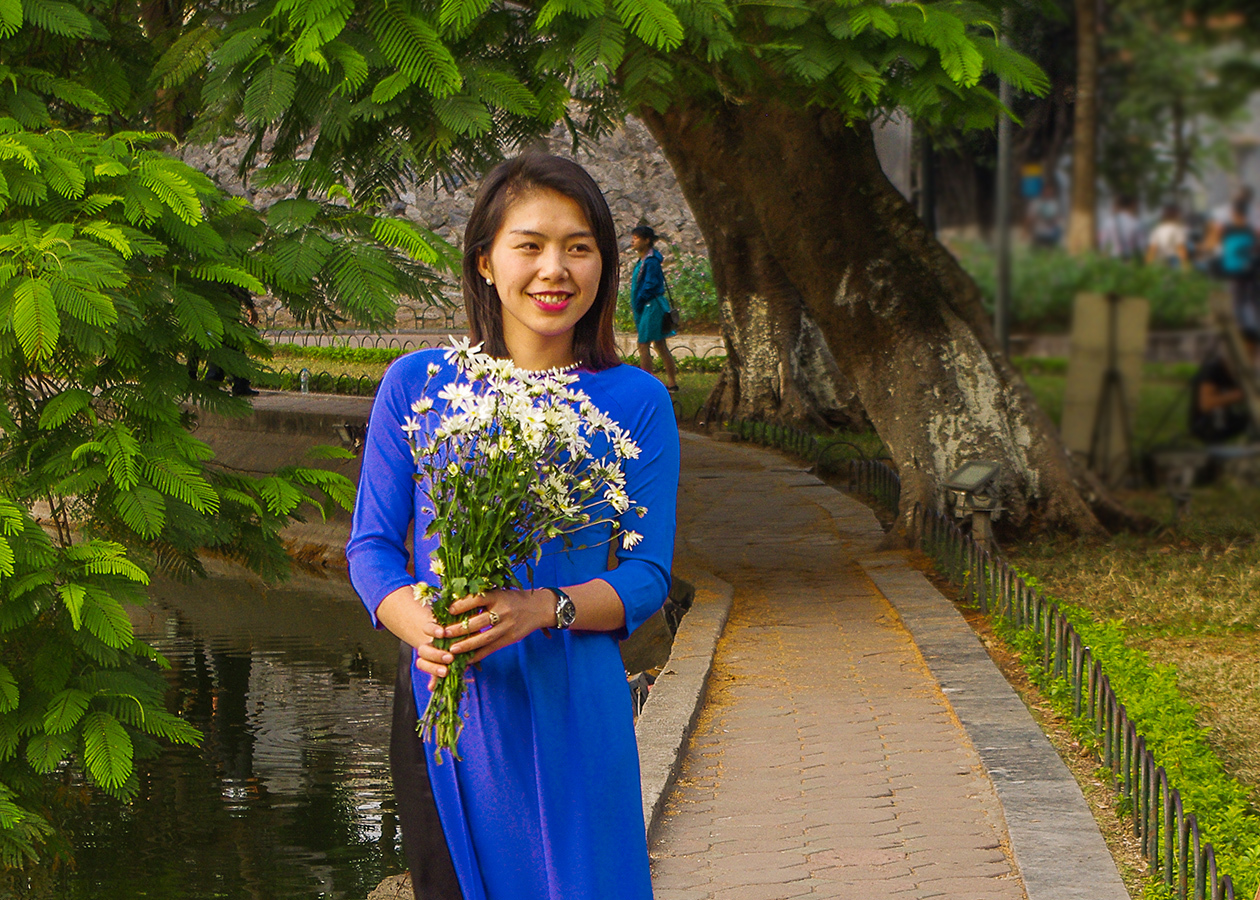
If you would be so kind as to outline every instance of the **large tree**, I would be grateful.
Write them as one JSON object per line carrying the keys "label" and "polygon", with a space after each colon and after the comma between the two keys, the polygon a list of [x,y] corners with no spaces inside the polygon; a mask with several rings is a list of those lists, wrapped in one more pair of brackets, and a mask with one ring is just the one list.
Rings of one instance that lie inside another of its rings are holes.
{"label": "large tree", "polygon": [[[968,457],[1000,461],[1004,499],[1010,521],[1087,530],[1099,527],[1074,473],[1054,429],[995,346],[973,284],[894,192],[876,163],[866,117],[902,107],[924,122],[962,127],[990,125],[998,111],[991,75],[1008,78],[1024,91],[1044,88],[1040,70],[994,41],[1000,5],[955,1],[886,4],[872,0],[777,0],[773,2],[548,0],[539,6],[479,0],[412,0],[388,5],[371,0],[314,5],[275,0],[230,23],[209,59],[206,98],[217,107],[219,128],[245,120],[261,149],[265,134],[277,135],[264,178],[292,180],[315,192],[333,175],[348,178],[365,197],[381,196],[404,179],[474,171],[504,151],[527,144],[557,117],[567,120],[577,137],[605,130],[627,108],[644,117],[672,163],[708,243],[723,304],[729,363],[714,407],[722,414],[778,419],[835,419],[855,392],[903,476],[903,512],[917,501],[940,506],[944,476]],[[292,158],[305,143],[309,159]]]}

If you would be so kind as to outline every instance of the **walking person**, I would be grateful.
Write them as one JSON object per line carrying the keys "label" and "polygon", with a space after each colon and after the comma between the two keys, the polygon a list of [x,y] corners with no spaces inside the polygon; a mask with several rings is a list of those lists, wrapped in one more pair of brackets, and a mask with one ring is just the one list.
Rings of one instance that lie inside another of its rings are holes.
{"label": "walking person", "polygon": [[[427,533],[433,518],[426,493],[413,479],[416,468],[404,428],[425,432],[434,425],[416,425],[411,405],[431,402],[438,415],[459,405],[446,387],[456,371],[441,349],[425,349],[400,358],[387,370],[373,405],[347,558],[352,582],[378,627],[386,627],[404,642],[390,753],[404,842],[417,900],[652,900],[630,697],[618,643],[664,604],[670,582],[680,450],[672,403],[660,381],[618,359],[613,330],[619,273],[617,234],[605,199],[589,175],[573,161],[534,153],[501,163],[482,183],[465,231],[462,286],[471,342],[525,370],[570,370],[594,407],[627,430],[639,453],[624,461],[625,492],[646,510],[629,509],[622,518],[642,536],[633,550],[617,545],[615,568],[610,568],[608,521],[551,540],[533,566],[515,573],[523,588],[496,590],[454,601],[450,613],[467,617],[464,626],[439,627],[416,584],[438,587],[430,556],[443,535]],[[457,654],[470,654],[458,760],[445,753],[439,766],[416,732],[417,714]],[[456,639],[447,651],[432,646],[436,638]]]}
{"label": "walking person", "polygon": [[1181,214],[1178,205],[1169,203],[1163,207],[1160,220],[1149,236],[1145,261],[1149,264],[1159,263],[1177,269],[1188,270],[1190,265],[1187,247],[1188,235],[1186,227],[1181,220]]}
{"label": "walking person", "polygon": [[1250,188],[1245,188],[1234,198],[1225,221],[1214,221],[1205,242],[1204,251],[1212,256],[1216,272],[1228,281],[1231,291],[1235,319],[1240,329],[1246,333],[1260,333],[1260,299],[1257,281],[1257,266],[1260,255],[1256,230],[1250,221],[1252,194]]}
{"label": "walking person", "polygon": [[631,248],[639,257],[632,272],[631,287],[631,306],[637,330],[637,346],[641,367],[648,372],[653,371],[650,348],[654,345],[664,364],[667,388],[671,392],[678,391],[676,364],[665,340],[677,334],[664,321],[670,309],[662,267],[662,256],[654,246],[658,236],[650,226],[640,225],[631,231]]}

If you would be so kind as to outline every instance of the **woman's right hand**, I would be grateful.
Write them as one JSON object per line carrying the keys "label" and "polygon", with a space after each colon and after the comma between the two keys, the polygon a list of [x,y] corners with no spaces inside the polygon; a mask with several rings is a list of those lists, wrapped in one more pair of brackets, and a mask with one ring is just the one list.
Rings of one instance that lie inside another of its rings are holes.
{"label": "woman's right hand", "polygon": [[378,621],[392,633],[415,649],[415,667],[429,674],[429,690],[433,690],[436,685],[436,680],[446,674],[448,665],[455,659],[450,652],[433,647],[434,638],[440,636],[441,630],[434,619],[431,607],[416,597],[413,587],[407,586],[399,589],[386,596],[377,607],[376,614]]}

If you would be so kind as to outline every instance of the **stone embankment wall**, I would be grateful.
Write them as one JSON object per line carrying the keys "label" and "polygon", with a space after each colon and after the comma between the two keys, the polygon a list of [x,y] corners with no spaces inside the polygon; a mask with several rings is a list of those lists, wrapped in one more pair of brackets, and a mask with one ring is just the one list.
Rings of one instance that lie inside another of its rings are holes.
{"label": "stone embankment wall", "polygon": [[[586,167],[604,191],[621,236],[625,278],[634,261],[628,251],[630,229],[642,223],[650,226],[663,237],[659,246],[668,261],[673,256],[706,253],[702,236],[684,200],[673,173],[652,136],[641,122],[632,118],[614,132],[575,156],[566,131],[559,126],[546,141],[548,152],[575,158]],[[396,211],[458,246],[462,243],[463,230],[474,201],[477,185],[468,183],[452,191],[430,184],[417,184],[402,193]],[[209,175],[232,195],[247,197],[260,210],[292,194],[276,189],[259,188],[238,174],[238,166],[249,140],[243,137],[223,138],[211,145],[188,145],[183,152],[184,161]],[[413,328],[414,315],[400,312],[399,327]],[[281,326],[285,325],[283,314],[276,318],[276,310],[267,310],[267,318]],[[453,283],[449,295],[457,305],[458,293]]]}

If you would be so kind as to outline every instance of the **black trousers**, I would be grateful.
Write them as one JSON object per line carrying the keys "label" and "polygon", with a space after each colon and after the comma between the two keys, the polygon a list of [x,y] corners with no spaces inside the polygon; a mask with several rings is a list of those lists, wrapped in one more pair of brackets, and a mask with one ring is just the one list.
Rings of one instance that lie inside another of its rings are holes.
{"label": "black trousers", "polygon": [[401,643],[394,701],[390,754],[391,767],[404,848],[410,869],[415,900],[463,900],[436,806],[427,772],[428,754],[416,730],[418,716],[411,681],[414,662],[413,647]]}

